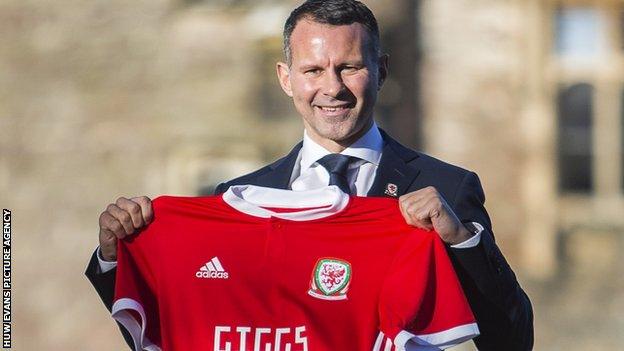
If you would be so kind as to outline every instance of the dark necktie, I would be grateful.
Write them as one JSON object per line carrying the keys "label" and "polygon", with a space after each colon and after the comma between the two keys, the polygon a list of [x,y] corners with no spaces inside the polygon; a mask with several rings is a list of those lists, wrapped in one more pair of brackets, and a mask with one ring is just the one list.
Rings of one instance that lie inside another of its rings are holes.
{"label": "dark necktie", "polygon": [[350,156],[339,154],[328,154],[316,162],[321,165],[329,172],[330,178],[329,185],[335,185],[339,187],[344,193],[349,194],[351,193],[347,177],[347,170],[352,157]]}

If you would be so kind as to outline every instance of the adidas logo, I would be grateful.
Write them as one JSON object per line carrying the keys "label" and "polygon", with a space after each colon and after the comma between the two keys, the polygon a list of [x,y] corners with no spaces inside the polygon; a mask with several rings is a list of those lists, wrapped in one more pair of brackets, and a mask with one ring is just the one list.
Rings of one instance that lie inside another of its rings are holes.
{"label": "adidas logo", "polygon": [[229,278],[228,272],[225,271],[218,258],[219,257],[214,257],[199,269],[196,273],[196,277],[201,278],[206,278],[227,279]]}

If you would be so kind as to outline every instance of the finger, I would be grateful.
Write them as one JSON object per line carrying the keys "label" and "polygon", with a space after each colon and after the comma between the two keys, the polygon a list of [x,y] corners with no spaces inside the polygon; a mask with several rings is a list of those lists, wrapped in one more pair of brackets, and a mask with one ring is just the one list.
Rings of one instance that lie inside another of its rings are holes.
{"label": "finger", "polygon": [[100,252],[105,261],[116,261],[117,241],[117,237],[111,232],[105,229],[100,230]]}
{"label": "finger", "polygon": [[424,206],[424,204],[437,194],[434,187],[428,187],[400,196],[399,201],[404,208],[407,208],[411,206],[416,205],[419,207]]}
{"label": "finger", "polygon": [[139,196],[141,197],[135,197],[130,199],[138,204],[139,204],[144,222],[145,225],[150,224],[153,219],[153,210],[152,203],[149,197],[145,196]]}
{"label": "finger", "polygon": [[430,201],[433,193],[426,189],[421,189],[411,193],[404,195],[399,198],[400,208],[405,217],[414,217],[414,214],[427,205],[425,204]]}
{"label": "finger", "polygon": [[406,211],[411,219],[412,225],[422,229],[429,230],[433,228],[432,222],[429,213],[429,208],[423,204],[414,202],[410,204]]}
{"label": "finger", "polygon": [[136,229],[140,228],[144,226],[144,221],[142,213],[141,206],[137,202],[127,199],[123,197],[119,197],[116,202],[117,207],[118,207],[126,212],[130,215],[130,219],[132,226]]}
{"label": "finger", "polygon": [[408,212],[407,211],[406,206],[403,201],[399,201],[399,202],[398,206],[401,213],[407,224],[412,225],[413,225],[411,218]]}
{"label": "finger", "polygon": [[[104,248],[108,248],[112,246],[116,248],[116,243],[118,239],[116,235],[111,231],[107,229],[101,229],[100,232],[100,247],[104,249]],[[121,230],[124,234],[125,236],[125,231]]]}
{"label": "finger", "polygon": [[402,214],[408,224],[417,227],[421,229],[429,230],[433,229],[431,221],[427,215],[426,216],[427,209],[422,206],[419,202],[407,202],[402,206],[400,208]]}
{"label": "finger", "polygon": [[444,205],[439,197],[431,197],[424,203],[423,207],[427,212],[430,219],[435,220],[440,218],[446,215],[446,211],[445,210]]}
{"label": "finger", "polygon": [[125,237],[127,234],[123,226],[120,221],[107,211],[106,211],[101,214],[100,219],[100,241],[107,238],[112,240],[111,235],[115,238],[121,239]]}
{"label": "finger", "polygon": [[114,218],[118,220],[121,225],[122,225],[124,230],[128,235],[132,234],[135,230],[133,224],[130,214],[126,211],[114,204],[110,204],[107,208],[107,212],[111,214]]}
{"label": "finger", "polygon": [[443,233],[452,228],[458,228],[461,224],[461,222],[453,210],[444,199],[441,195],[440,195],[427,202],[426,206],[429,210],[429,214],[435,228],[441,230]]}
{"label": "finger", "polygon": [[429,219],[433,221],[442,218],[448,217],[449,213],[449,208],[446,207],[446,203],[442,196],[433,187],[429,187],[424,189],[423,196],[419,198],[414,200],[409,206],[413,206],[414,210],[420,214],[426,213]]}
{"label": "finger", "polygon": [[407,224],[414,226],[417,226],[417,221],[413,214],[415,211],[416,206],[415,205],[415,200],[412,201],[413,197],[403,195],[399,200],[399,208]]}
{"label": "finger", "polygon": [[430,209],[426,208],[421,208],[419,211],[414,214],[415,220],[417,224],[418,227],[427,230],[431,230],[434,228],[433,223],[431,216]]}
{"label": "finger", "polygon": [[[100,229],[100,246],[106,245],[110,245],[111,243],[115,243],[118,239],[116,234],[112,231],[107,229]],[[122,230],[122,231],[125,236],[125,231]]]}
{"label": "finger", "polygon": [[422,194],[420,190],[416,190],[418,191],[411,192],[403,195],[398,198],[399,202],[402,203],[408,203],[422,196],[420,195]]}
{"label": "finger", "polygon": [[410,193],[399,197],[399,207],[405,218],[409,217],[409,209],[413,207],[413,205],[417,202],[418,198],[416,195],[415,197],[413,193]]}

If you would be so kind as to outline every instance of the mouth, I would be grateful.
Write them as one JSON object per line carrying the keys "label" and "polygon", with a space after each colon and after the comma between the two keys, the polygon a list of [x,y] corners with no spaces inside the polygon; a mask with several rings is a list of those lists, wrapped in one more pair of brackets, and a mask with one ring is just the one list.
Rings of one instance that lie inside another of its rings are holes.
{"label": "mouth", "polygon": [[313,106],[325,115],[332,116],[338,116],[342,115],[346,113],[352,108],[351,104],[343,104],[339,105],[329,105],[325,106],[317,105]]}

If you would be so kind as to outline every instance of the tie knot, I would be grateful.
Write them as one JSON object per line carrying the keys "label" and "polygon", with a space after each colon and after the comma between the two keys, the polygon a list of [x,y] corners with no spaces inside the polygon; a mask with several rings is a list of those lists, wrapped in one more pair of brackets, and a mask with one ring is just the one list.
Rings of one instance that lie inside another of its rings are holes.
{"label": "tie knot", "polygon": [[317,163],[324,167],[330,174],[337,174],[345,176],[349,164],[352,157],[347,155],[339,154],[333,153],[335,154],[329,154],[318,160]]}

